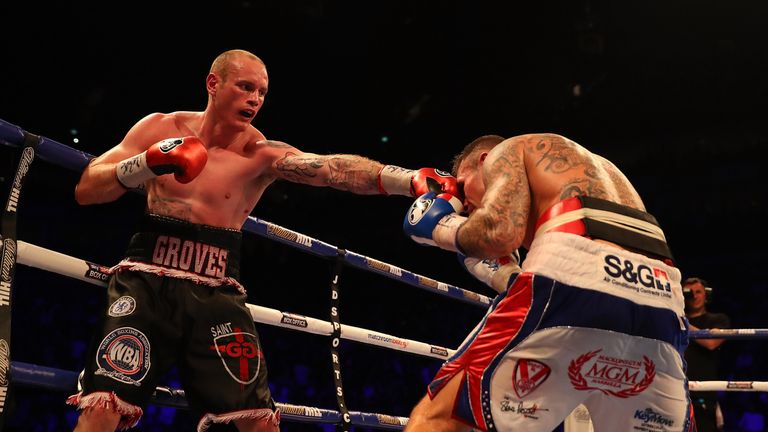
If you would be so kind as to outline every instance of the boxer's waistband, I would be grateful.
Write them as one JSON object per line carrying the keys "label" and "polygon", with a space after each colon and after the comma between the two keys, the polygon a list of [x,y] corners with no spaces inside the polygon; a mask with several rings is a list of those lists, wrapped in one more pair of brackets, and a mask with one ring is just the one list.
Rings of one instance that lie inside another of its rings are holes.
{"label": "boxer's waistband", "polygon": [[629,250],[671,263],[673,258],[665,237],[654,216],[640,210],[598,198],[583,196],[578,196],[563,200],[551,207],[540,216],[536,226],[536,237],[548,232],[562,232],[574,234],[589,238],[609,241]]}
{"label": "boxer's waistband", "polygon": [[226,278],[239,279],[239,267],[242,233],[238,230],[195,224],[173,218],[151,214],[146,214],[141,221],[139,231],[131,238],[126,255],[127,261],[146,263],[166,268],[195,274],[204,277],[220,279]]}
{"label": "boxer's waistband", "polygon": [[684,303],[682,292],[680,270],[661,261],[642,254],[621,249],[583,237],[561,232],[549,232],[540,235],[535,238],[522,265],[524,271],[551,278],[567,285],[580,288],[594,290],[629,299],[638,304],[670,309],[680,316],[684,315],[683,309]]}

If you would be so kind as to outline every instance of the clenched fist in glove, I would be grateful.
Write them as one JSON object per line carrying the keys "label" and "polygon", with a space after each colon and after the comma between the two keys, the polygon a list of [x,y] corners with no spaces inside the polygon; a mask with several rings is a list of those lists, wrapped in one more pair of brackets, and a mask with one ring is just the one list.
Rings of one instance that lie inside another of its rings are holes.
{"label": "clenched fist in glove", "polygon": [[177,181],[181,183],[189,183],[201,172],[207,161],[207,150],[202,142],[195,136],[166,139],[152,145],[144,152],[119,162],[116,167],[117,178],[126,188],[134,188],[138,187],[148,180],[160,175],[173,173]]}
{"label": "clenched fist in glove", "polygon": [[385,165],[379,173],[379,188],[382,193],[389,195],[402,195],[416,197],[421,196],[428,192],[433,192],[436,194],[447,193],[461,200],[461,192],[457,185],[456,178],[446,172],[432,168],[422,168],[416,171],[399,167],[392,165]]}
{"label": "clenched fist in glove", "polygon": [[467,219],[457,213],[463,211],[463,206],[458,198],[447,193],[437,194],[433,192],[427,192],[415,200],[407,212],[403,223],[403,227],[406,234],[415,241],[423,245],[437,246],[447,250],[457,251],[456,236],[459,226]]}

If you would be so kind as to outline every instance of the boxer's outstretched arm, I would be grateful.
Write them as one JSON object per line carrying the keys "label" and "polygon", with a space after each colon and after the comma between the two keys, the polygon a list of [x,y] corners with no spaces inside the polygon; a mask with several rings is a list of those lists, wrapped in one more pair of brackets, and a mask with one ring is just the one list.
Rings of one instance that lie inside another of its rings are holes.
{"label": "boxer's outstretched arm", "polygon": [[272,159],[272,171],[277,177],[294,182],[318,186],[327,186],[359,194],[372,194],[399,195],[417,197],[427,192],[448,193],[454,196],[460,195],[455,177],[434,168],[424,168],[414,170],[388,165],[357,155],[342,154],[322,155],[303,152],[290,145],[280,141],[264,140],[265,148]]}
{"label": "boxer's outstretched arm", "polygon": [[379,194],[379,173],[385,165],[362,156],[341,154],[329,155],[320,155],[289,150],[275,162],[274,167],[277,176],[293,182],[317,186],[327,186],[359,194]]}

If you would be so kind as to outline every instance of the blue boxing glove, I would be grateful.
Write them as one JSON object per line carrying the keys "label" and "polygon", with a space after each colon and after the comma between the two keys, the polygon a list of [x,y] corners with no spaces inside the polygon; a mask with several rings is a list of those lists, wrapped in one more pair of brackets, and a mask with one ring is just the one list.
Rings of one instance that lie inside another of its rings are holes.
{"label": "blue boxing glove", "polygon": [[407,212],[403,224],[403,229],[408,236],[418,243],[424,245],[437,246],[448,250],[457,251],[456,236],[459,226],[467,219],[457,213],[464,210],[460,200],[452,195],[447,193],[437,194],[433,192],[427,192],[416,199]]}

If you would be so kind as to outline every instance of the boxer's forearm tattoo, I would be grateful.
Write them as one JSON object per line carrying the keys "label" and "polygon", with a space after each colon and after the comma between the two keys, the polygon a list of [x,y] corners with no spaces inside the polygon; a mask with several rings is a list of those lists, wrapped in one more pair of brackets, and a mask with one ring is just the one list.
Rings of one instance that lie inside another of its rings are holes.
{"label": "boxer's forearm tattoo", "polygon": [[309,178],[317,177],[317,171],[323,167],[323,162],[316,157],[306,157],[298,156],[292,152],[286,152],[282,159],[276,161],[276,168],[281,173],[283,178],[300,183],[309,183]]}
{"label": "boxer's forearm tattoo", "polygon": [[360,156],[348,155],[316,156],[298,156],[294,153],[288,151],[283,158],[276,162],[276,166],[282,177],[294,182],[317,185],[324,185],[359,194],[371,194],[378,193],[377,175],[380,168],[380,164]]}
{"label": "boxer's forearm tattoo", "polygon": [[337,156],[328,158],[328,164],[330,172],[327,181],[329,186],[339,189],[357,193],[378,193],[378,171],[374,162],[362,157],[352,156]]}

